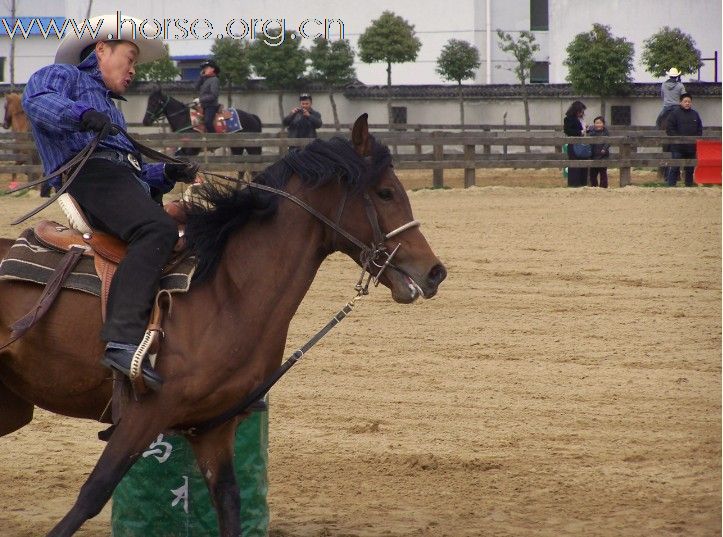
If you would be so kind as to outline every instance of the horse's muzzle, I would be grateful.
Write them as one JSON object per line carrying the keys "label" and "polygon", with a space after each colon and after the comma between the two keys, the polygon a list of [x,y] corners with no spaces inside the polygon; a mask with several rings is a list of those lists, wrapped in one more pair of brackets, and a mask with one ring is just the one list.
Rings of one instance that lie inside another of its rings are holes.
{"label": "horse's muzzle", "polygon": [[437,263],[428,273],[423,288],[425,298],[430,298],[436,294],[441,283],[447,276],[446,268],[441,263]]}

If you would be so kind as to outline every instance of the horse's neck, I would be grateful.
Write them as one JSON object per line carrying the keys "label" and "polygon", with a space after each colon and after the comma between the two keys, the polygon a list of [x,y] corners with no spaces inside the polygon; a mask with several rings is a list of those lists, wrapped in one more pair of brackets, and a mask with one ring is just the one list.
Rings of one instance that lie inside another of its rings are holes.
{"label": "horse's neck", "polygon": [[12,115],[12,122],[11,124],[14,132],[27,132],[29,129],[29,123],[26,115],[23,111],[19,111]]}
{"label": "horse's neck", "polygon": [[181,102],[173,98],[169,98],[169,101],[165,109],[165,114],[173,132],[175,132],[191,126],[190,116],[187,106]]}
{"label": "horse's neck", "polygon": [[291,202],[280,201],[278,212],[272,219],[262,222],[254,221],[249,223],[231,238],[219,267],[221,286],[217,291],[225,300],[229,300],[229,288],[233,289],[234,300],[241,311],[251,312],[258,318],[273,318],[283,326],[287,326],[310,286],[325,256],[321,253],[325,230],[313,216]]}

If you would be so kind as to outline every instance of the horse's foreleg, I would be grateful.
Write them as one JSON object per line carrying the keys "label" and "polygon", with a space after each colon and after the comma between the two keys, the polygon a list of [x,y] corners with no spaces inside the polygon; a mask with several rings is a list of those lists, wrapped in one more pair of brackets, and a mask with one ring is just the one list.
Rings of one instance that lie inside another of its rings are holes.
{"label": "horse's foreleg", "polygon": [[34,405],[21,398],[11,391],[0,381],[0,436],[3,436],[19,429],[30,422],[33,416]]}
{"label": "horse's foreleg", "polygon": [[115,488],[143,451],[158,434],[168,424],[152,415],[160,413],[151,412],[149,408],[140,409],[137,405],[128,409],[115,430],[95,467],[83,486],[73,507],[68,513],[49,533],[47,537],[68,537],[74,534],[85,521],[97,515],[109,500]]}
{"label": "horse's foreleg", "polygon": [[216,428],[198,437],[189,438],[195,454],[201,472],[205,479],[217,512],[220,537],[241,537],[239,488],[236,481],[233,464],[233,454],[234,434],[238,421],[232,421]]}

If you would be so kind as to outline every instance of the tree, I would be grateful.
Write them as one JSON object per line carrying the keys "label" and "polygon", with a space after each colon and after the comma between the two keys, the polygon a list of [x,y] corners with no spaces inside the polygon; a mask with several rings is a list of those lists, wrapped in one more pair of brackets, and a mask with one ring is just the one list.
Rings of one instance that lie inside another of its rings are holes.
{"label": "tree", "polygon": [[275,36],[267,36],[275,43],[281,43],[273,46],[266,43],[263,38],[256,38],[251,44],[248,51],[249,60],[256,74],[265,79],[265,83],[268,88],[280,90],[278,96],[279,113],[282,120],[284,116],[283,101],[283,90],[298,88],[300,80],[305,71],[307,51],[301,45],[301,37],[293,31],[286,31],[282,41],[280,33]]}
{"label": "tree", "polygon": [[667,71],[674,67],[678,68],[682,74],[693,74],[702,66],[701,53],[696,47],[695,42],[690,35],[686,34],[679,29],[666,26],[645,41],[641,59],[646,71],[656,77],[664,77]]}
{"label": "tree", "polygon": [[170,58],[168,44],[164,45],[165,53],[163,57],[148,63],[141,64],[136,66],[135,80],[156,82],[159,83],[173,81],[181,74],[179,70]]}
{"label": "tree", "polygon": [[336,131],[340,130],[338,114],[334,96],[334,88],[349,83],[355,78],[354,59],[354,51],[347,40],[329,41],[321,37],[314,39],[314,46],[309,50],[309,57],[311,61],[311,78],[328,86],[329,90],[329,96],[332,108]]}
{"label": "tree", "polygon": [[534,54],[540,50],[540,46],[536,42],[535,37],[530,31],[521,31],[516,41],[510,34],[498,29],[497,34],[499,40],[498,45],[502,51],[512,54],[516,62],[515,66],[509,69],[516,77],[522,87],[523,104],[525,117],[525,124],[528,128],[530,125],[529,102],[526,82],[530,79],[531,70],[535,63]]}
{"label": "tree", "polygon": [[[9,66],[10,86],[11,91],[15,91],[15,44],[16,40],[11,38],[10,41],[10,51]],[[11,22],[16,25],[16,8],[17,10],[16,0],[11,0],[11,4],[10,8],[11,12]]]}
{"label": "tree", "polygon": [[388,119],[390,126],[392,121],[391,104],[391,64],[396,63],[403,63],[415,60],[421,46],[421,42],[415,35],[414,26],[410,24],[404,19],[389,11],[384,11],[381,16],[373,22],[361,35],[358,40],[359,52],[360,59],[365,63],[383,62],[387,63],[387,103]]}
{"label": "tree", "polygon": [[245,84],[250,76],[250,66],[248,54],[248,42],[244,40],[232,39],[216,39],[211,49],[212,56],[219,66],[220,70],[219,81],[222,87],[226,87],[227,91],[227,106],[231,108],[232,86]]}
{"label": "tree", "polygon": [[566,49],[569,57],[562,63],[569,68],[567,79],[572,85],[575,91],[582,94],[598,95],[601,99],[601,114],[605,116],[605,98],[617,94],[624,93],[632,80],[630,74],[633,68],[634,44],[623,38],[615,38],[610,32],[610,27],[599,24],[593,24],[592,31],[576,35]]}
{"label": "tree", "polygon": [[444,47],[440,55],[437,60],[437,66],[436,70],[444,79],[457,82],[458,86],[460,106],[460,122],[463,127],[465,123],[464,112],[464,104],[462,88],[462,80],[472,79],[475,75],[475,71],[480,65],[480,60],[478,50],[474,46],[467,42],[462,40],[450,39]]}

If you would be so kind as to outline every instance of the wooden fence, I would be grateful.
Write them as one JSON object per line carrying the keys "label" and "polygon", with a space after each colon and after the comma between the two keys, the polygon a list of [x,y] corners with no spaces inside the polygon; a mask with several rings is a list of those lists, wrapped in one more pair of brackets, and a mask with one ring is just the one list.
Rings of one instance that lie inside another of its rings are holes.
{"label": "wooden fence", "polygon": [[[464,186],[469,187],[475,185],[475,171],[482,168],[555,169],[598,166],[601,161],[583,160],[570,160],[562,150],[563,144],[602,140],[597,138],[568,137],[555,132],[460,131],[456,132],[435,131],[431,132],[393,130],[373,132],[377,139],[393,148],[395,168],[404,169],[433,170],[433,187],[444,187],[444,169],[464,169]],[[284,132],[271,133],[238,133],[226,135],[209,135],[167,133],[133,134],[140,142],[168,153],[179,147],[193,147],[202,149],[201,155],[193,158],[212,171],[260,171],[275,161],[288,150],[290,145],[303,146],[312,139],[288,139]],[[626,131],[616,130],[603,140],[611,145],[611,157],[604,161],[606,167],[620,169],[620,187],[631,183],[631,168],[655,168],[671,166],[694,166],[698,162],[694,159],[672,159],[669,153],[660,151],[663,144],[678,143],[696,143],[697,137],[675,137],[661,136],[659,131],[648,129]],[[0,162],[0,173],[37,173],[42,171],[40,166],[13,163],[27,158],[22,156],[35,145],[28,134],[2,133],[0,137]],[[262,147],[262,155],[231,156],[230,147]],[[707,129],[700,139],[721,140],[720,128]],[[320,132],[320,138],[329,138],[337,132]],[[209,148],[219,148],[214,152],[205,151]]]}

